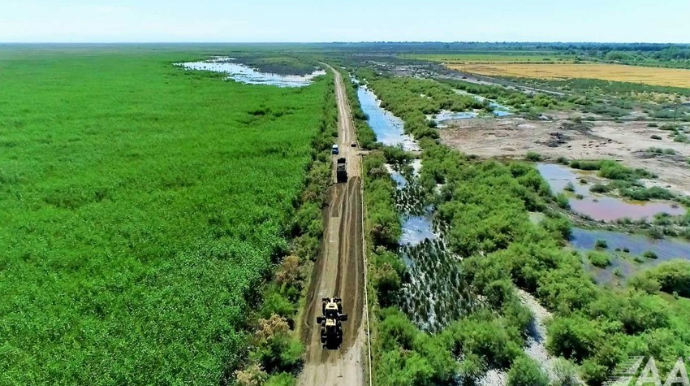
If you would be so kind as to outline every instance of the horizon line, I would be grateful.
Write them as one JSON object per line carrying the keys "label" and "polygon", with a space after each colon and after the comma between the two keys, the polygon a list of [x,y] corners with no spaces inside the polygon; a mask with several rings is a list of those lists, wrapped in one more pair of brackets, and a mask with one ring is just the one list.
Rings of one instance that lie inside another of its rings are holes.
{"label": "horizon line", "polygon": [[147,41],[44,41],[36,42],[4,41],[0,41],[0,45],[51,45],[49,44],[61,45],[116,44],[144,44],[148,45],[153,44],[299,44],[303,45],[308,44],[431,44],[435,43],[446,44],[581,44],[604,45],[609,44],[632,45],[648,44],[653,45],[690,45],[690,42],[677,43],[669,42],[647,42],[643,41],[629,42],[604,41],[600,42],[594,41],[498,41],[488,41],[470,40],[466,41],[414,40],[399,41],[393,40],[366,40],[362,41],[253,41]]}

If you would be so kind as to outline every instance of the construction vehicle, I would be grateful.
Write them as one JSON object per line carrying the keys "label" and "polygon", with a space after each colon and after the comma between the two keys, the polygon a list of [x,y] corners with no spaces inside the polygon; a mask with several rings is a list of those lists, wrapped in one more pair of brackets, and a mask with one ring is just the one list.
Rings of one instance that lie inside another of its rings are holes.
{"label": "construction vehicle", "polygon": [[336,178],[338,183],[346,183],[348,178],[347,174],[346,165],[346,158],[342,157],[337,159],[336,168]]}
{"label": "construction vehicle", "polygon": [[343,339],[343,335],[342,322],[347,321],[347,315],[342,312],[342,298],[326,298],[328,297],[322,299],[322,312],[323,316],[318,316],[316,321],[320,326],[320,338],[323,347],[329,349],[338,349],[342,343]]}

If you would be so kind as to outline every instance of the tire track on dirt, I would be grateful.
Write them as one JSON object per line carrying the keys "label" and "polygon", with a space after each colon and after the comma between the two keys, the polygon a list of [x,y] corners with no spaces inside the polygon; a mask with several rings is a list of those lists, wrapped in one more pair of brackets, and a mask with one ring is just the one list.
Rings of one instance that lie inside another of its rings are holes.
{"label": "tire track on dirt", "polygon": [[[365,281],[364,276],[362,213],[362,205],[359,150],[349,145],[355,137],[353,124],[342,79],[339,73],[332,69],[335,75],[335,89],[339,111],[338,128],[338,143],[342,153],[336,157],[346,157],[348,176],[348,183],[334,183],[329,190],[329,202],[324,214],[324,236],[321,249],[314,266],[302,324],[302,339],[306,346],[305,365],[299,380],[299,385],[312,386],[331,385],[364,386],[364,350],[365,336],[363,323]],[[348,314],[349,320],[343,324],[343,342],[339,350],[327,350],[321,347],[319,327],[316,323],[316,317],[321,315],[321,297],[339,297],[343,298],[343,311]]]}

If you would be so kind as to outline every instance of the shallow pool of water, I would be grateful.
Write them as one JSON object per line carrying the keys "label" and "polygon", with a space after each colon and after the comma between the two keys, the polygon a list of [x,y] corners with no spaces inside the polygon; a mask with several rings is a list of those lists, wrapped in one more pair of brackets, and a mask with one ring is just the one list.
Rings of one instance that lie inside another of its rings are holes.
{"label": "shallow pool of water", "polygon": [[476,118],[479,114],[476,112],[455,112],[447,110],[443,110],[434,116],[434,121],[438,124],[442,124],[446,122],[454,120],[469,119]]}
{"label": "shallow pool of water", "polygon": [[[590,192],[591,183],[581,184],[579,179],[588,177],[587,172],[578,171],[563,165],[539,163],[537,168],[542,176],[549,184],[554,194],[564,192],[567,186],[571,183],[574,189],[569,200],[571,211],[588,216],[597,221],[613,221],[624,218],[635,220],[650,218],[659,213],[666,213],[672,215],[681,215],[685,213],[685,209],[668,202],[650,201],[642,202],[630,201]],[[578,199],[575,195],[582,195],[582,199]]]}
{"label": "shallow pool of water", "polygon": [[493,100],[486,98],[482,96],[470,93],[463,90],[454,90],[458,94],[470,96],[481,102],[488,100],[490,106],[494,109],[493,114],[498,117],[503,117],[511,115],[510,108],[499,103]]}
{"label": "shallow pool of water", "polygon": [[414,246],[419,244],[426,239],[431,240],[435,240],[437,236],[434,232],[433,229],[431,214],[419,216],[407,215],[404,216],[402,224],[402,235],[400,239],[400,244]]}
{"label": "shallow pool of water", "polygon": [[627,248],[632,255],[641,255],[645,252],[650,250],[655,252],[658,258],[653,261],[664,261],[676,258],[690,259],[690,242],[677,239],[669,239],[655,240],[641,235],[629,234],[620,232],[601,230],[589,230],[578,228],[573,228],[570,242],[575,248],[582,249],[594,249],[597,240],[605,240],[608,246],[607,250],[613,251],[617,248],[623,249]]}
{"label": "shallow pool of water", "polygon": [[[590,267],[600,284],[611,282],[615,278],[614,271],[618,271],[623,277],[629,277],[640,269],[654,266],[662,262],[677,259],[690,260],[690,243],[684,240],[674,239],[655,240],[641,235],[636,235],[619,232],[600,230],[587,230],[573,227],[570,242],[572,246],[579,250],[594,250],[597,240],[605,240],[607,244],[607,252],[620,256],[612,259],[611,266],[604,268]],[[651,259],[643,258],[641,263],[636,263],[633,257],[642,255],[647,251],[653,251],[659,258]],[[625,250],[629,250],[628,254],[620,253]],[[620,257],[627,255],[627,258]]]}
{"label": "shallow pool of water", "polygon": [[385,145],[392,146],[402,145],[405,150],[419,150],[418,146],[410,135],[404,134],[404,122],[398,117],[386,110],[380,107],[380,102],[372,91],[364,87],[360,87],[357,92],[358,97],[362,110],[368,117],[367,122],[376,134],[377,141]]}
{"label": "shallow pool of water", "polygon": [[303,87],[312,83],[315,77],[327,74],[322,70],[315,71],[311,74],[302,76],[296,75],[281,75],[277,74],[260,72],[243,64],[232,62],[231,58],[217,58],[201,62],[192,62],[180,63],[179,65],[187,69],[219,72],[228,74],[228,78],[242,83],[251,84],[259,84],[276,86],[281,87]]}

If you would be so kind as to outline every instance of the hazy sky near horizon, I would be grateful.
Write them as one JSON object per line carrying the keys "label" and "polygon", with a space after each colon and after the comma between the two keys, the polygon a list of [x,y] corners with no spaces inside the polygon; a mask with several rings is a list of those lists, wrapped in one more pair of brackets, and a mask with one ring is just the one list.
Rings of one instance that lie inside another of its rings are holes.
{"label": "hazy sky near horizon", "polygon": [[127,0],[114,1],[94,0],[0,0],[0,42],[321,42],[344,41],[527,41],[658,42],[690,43],[690,0],[426,0],[422,1],[390,0]]}

